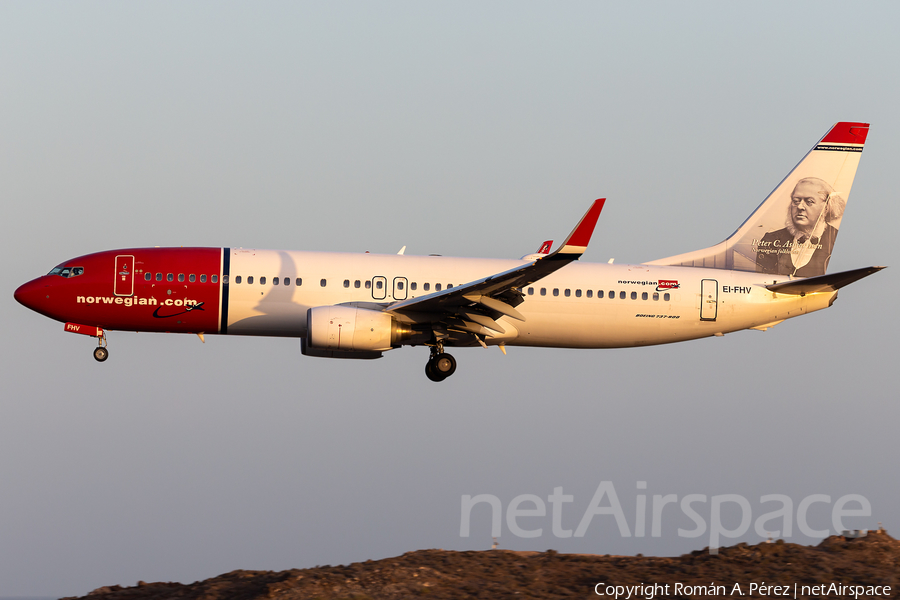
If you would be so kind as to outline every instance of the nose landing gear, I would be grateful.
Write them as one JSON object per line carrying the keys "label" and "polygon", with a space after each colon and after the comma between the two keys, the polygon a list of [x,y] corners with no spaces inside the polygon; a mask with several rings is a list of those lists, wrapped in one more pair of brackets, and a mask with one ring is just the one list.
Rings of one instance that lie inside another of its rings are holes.
{"label": "nose landing gear", "polygon": [[94,349],[93,354],[96,361],[100,362],[104,362],[108,358],[109,354],[107,347],[107,342],[106,335],[105,331],[102,331],[102,334],[97,336],[98,342],[98,347]]}
{"label": "nose landing gear", "polygon": [[94,358],[99,362],[103,362],[108,359],[109,353],[107,347],[106,331],[101,327],[83,325],[77,323],[67,322],[64,327],[65,331],[98,338],[98,347],[94,349],[93,354]]}
{"label": "nose landing gear", "polygon": [[431,354],[425,368],[425,373],[429,380],[436,382],[442,381],[453,374],[455,372],[457,365],[456,359],[450,354],[443,352],[443,344],[438,344],[431,348]]}

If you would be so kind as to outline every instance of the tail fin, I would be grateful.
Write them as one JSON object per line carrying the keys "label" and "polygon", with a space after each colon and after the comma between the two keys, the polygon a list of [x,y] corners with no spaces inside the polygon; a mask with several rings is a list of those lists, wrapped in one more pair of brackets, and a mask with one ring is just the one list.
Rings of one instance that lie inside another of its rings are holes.
{"label": "tail fin", "polygon": [[726,240],[709,248],[653,261],[645,264],[703,267],[807,277],[825,274],[869,128],[867,123],[840,122],[834,125],[826,134],[737,230]]}

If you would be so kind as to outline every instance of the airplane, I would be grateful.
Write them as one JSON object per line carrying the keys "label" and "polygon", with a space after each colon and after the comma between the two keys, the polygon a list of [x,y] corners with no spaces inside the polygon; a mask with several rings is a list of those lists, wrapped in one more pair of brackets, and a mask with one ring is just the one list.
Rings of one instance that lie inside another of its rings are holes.
{"label": "airplane", "polygon": [[832,306],[840,288],[885,268],[879,265],[830,274],[826,272],[869,127],[868,123],[842,122],[834,125],[731,236],[718,244],[699,250],[639,264],[588,263],[579,261],[587,247],[606,199],[595,200],[564,242],[552,253],[549,240],[535,253],[518,260],[405,255],[405,247],[395,255],[195,247],[119,249],[94,253],[68,260],[15,290],[15,299],[28,308],[65,324],[63,330],[97,338],[94,358],[101,363],[108,358],[107,331],[163,332],[229,335],[299,337],[303,355],[339,359],[373,359],[402,346],[424,346],[430,349],[425,371],[430,381],[441,382],[456,371],[457,361],[446,349],[456,347],[520,346],[564,348],[619,348],[671,343],[724,334],[745,329],[764,330],[795,317]]}

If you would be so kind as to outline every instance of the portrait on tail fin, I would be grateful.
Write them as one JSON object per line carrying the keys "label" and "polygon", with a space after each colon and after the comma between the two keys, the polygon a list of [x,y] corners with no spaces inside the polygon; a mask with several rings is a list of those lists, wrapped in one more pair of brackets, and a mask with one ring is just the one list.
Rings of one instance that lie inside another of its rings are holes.
{"label": "portrait on tail fin", "polygon": [[812,148],[733,234],[718,244],[698,250],[651,261],[644,264],[713,268],[788,276],[811,277],[825,274],[832,254],[834,245],[868,132],[868,123],[841,122],[834,125]]}
{"label": "portrait on tail fin", "polygon": [[753,244],[756,255],[756,271],[762,273],[808,277],[824,274],[828,265],[846,202],[840,195],[835,193],[830,185],[822,179],[814,177],[804,177],[794,186],[788,203],[784,228],[767,233]]}

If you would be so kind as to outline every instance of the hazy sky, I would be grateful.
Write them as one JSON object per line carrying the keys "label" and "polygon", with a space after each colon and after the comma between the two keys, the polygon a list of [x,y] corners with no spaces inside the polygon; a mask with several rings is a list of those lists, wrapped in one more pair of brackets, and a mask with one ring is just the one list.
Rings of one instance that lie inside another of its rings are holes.
{"label": "hazy sky", "polygon": [[[754,519],[778,506],[759,502],[762,495],[785,494],[797,505],[810,494],[862,494],[872,505],[872,517],[846,520],[851,526],[900,532],[900,485],[896,476],[898,317],[897,183],[899,8],[895,3],[558,3],[7,2],[0,4],[0,242],[5,259],[0,311],[6,342],[0,351],[0,595],[80,595],[102,585],[161,580],[191,582],[235,569],[284,569],[382,558],[421,548],[482,549],[491,546],[488,506],[474,508],[469,538],[460,537],[462,495],[493,494],[506,506],[521,493],[547,498],[559,486],[574,499],[564,507],[562,526],[575,530],[601,481],[613,482],[633,537],[622,537],[612,516],[597,516],[583,538],[554,536],[549,515],[522,519],[521,526],[544,531],[533,540],[513,536],[504,521],[500,547],[564,552],[678,554],[709,545],[708,537],[684,538],[677,531],[695,526],[676,506],[665,515],[660,538],[634,536],[637,495],[740,494],[750,501]],[[91,358],[94,342],[14,303],[13,289],[70,257],[120,246],[193,245],[387,252],[519,258],[550,238],[561,241],[595,197],[609,197],[584,261],[642,262],[707,246],[728,237],[832,124],[845,119],[873,123],[829,269],[836,271],[872,265],[895,267],[842,290],[834,307],[761,332],[751,331],[676,345],[627,350],[460,349],[458,373],[439,385],[424,378],[425,348],[402,348],[377,361],[333,361],[303,357],[296,340],[255,338],[112,333],[107,363]],[[831,529],[831,506],[820,502],[808,510],[810,527]],[[710,503],[693,506],[709,522]],[[789,541],[818,543],[797,531]],[[760,541],[752,526],[742,541]]]}

